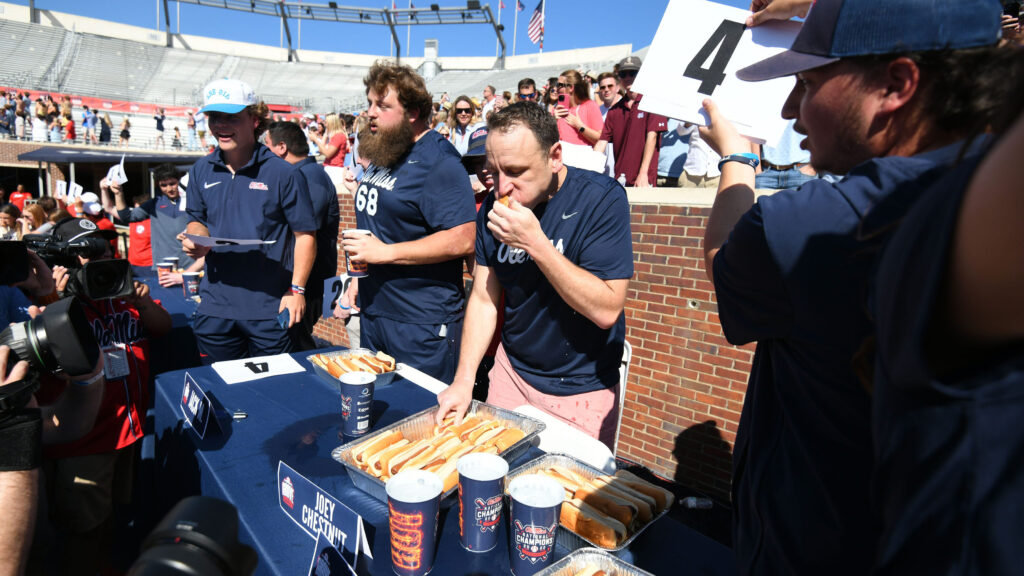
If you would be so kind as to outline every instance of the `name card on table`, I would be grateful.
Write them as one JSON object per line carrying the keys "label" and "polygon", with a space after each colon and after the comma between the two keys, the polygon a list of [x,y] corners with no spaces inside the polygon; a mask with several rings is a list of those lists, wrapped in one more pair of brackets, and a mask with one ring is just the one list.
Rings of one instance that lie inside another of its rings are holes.
{"label": "name card on table", "polygon": [[203,390],[186,371],[180,407],[185,420],[202,440],[205,435],[212,411],[211,402]]}
{"label": "name card on table", "polygon": [[279,461],[277,476],[278,492],[278,500],[281,510],[311,537],[319,540],[323,536],[331,544],[345,555],[352,559],[353,566],[361,553],[372,558],[372,550],[366,536],[361,517],[318,486],[297,472],[283,461]]}
{"label": "name card on table", "polygon": [[248,358],[236,360],[216,362],[211,365],[214,370],[228,385],[281,375],[304,372],[306,370],[293,358],[287,354]]}
{"label": "name card on table", "polygon": [[700,125],[708,125],[701,103],[706,98],[712,98],[741,134],[757,141],[772,143],[779,140],[788,123],[781,118],[781,109],[794,84],[792,76],[756,83],[743,82],[736,77],[737,70],[784,51],[790,47],[802,24],[794,21],[772,22],[748,30],[744,24],[749,11],[704,0],[672,0],[665,11],[651,47],[632,88],[634,92],[644,94],[639,109]]}
{"label": "name card on table", "polygon": [[358,576],[354,567],[357,565],[357,554],[347,558],[346,551],[339,551],[330,541],[323,532],[320,532],[314,550],[309,570],[309,576]]}

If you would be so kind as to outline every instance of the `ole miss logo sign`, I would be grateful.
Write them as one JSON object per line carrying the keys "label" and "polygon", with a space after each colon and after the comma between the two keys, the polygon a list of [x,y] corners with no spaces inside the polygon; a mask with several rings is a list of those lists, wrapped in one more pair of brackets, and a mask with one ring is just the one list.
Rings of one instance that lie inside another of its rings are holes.
{"label": "ole miss logo sign", "polygon": [[530,561],[532,565],[540,561],[545,561],[553,549],[555,540],[555,531],[557,527],[557,521],[549,527],[537,526],[532,524],[524,525],[518,519],[514,524],[514,537],[515,547],[521,559]]}

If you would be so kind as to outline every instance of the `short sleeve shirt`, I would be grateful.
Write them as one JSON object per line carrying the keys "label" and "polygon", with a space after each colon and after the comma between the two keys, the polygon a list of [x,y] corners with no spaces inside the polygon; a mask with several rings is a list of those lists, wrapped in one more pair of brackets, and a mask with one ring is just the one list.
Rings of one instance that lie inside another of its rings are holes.
{"label": "short sleeve shirt", "polygon": [[[370,231],[386,244],[412,241],[474,221],[476,213],[473,192],[459,154],[451,144],[435,131],[427,131],[393,167],[369,166],[360,182],[355,199],[357,226]],[[424,265],[368,265],[368,276],[359,280],[359,299],[362,313],[417,324],[436,324],[454,321],[462,317],[465,300],[462,282],[463,259],[457,258],[446,262]]]}
{"label": "short sleeve shirt", "polygon": [[867,574],[877,545],[869,498],[872,465],[871,398],[853,370],[873,329],[866,311],[867,294],[877,257],[871,239],[861,235],[864,222],[876,217],[898,222],[900,199],[916,196],[948,168],[960,148],[956,145],[918,156],[878,158],[859,165],[837,184],[815,179],[798,188],[762,197],[739,221],[715,258],[713,268],[719,316],[726,337],[732,344],[758,343],[734,448],[733,499],[738,513],[734,544],[741,573],[802,573]]}
{"label": "short sleeve shirt", "polygon": [[324,162],[324,166],[344,167],[345,157],[349,150],[349,147],[347,135],[343,132],[339,132],[332,135],[329,141],[329,145],[332,146],[337,147],[338,151],[337,154]]}
{"label": "short sleeve shirt", "polygon": [[[570,109],[570,112],[578,117],[586,127],[596,130],[601,133],[604,127],[604,120],[601,113],[600,108],[593,100],[588,99],[574,109]],[[578,131],[578,129],[571,126],[565,118],[559,118],[557,122],[559,133],[559,139],[562,141],[580,145],[590,145],[590,142],[586,141]]]}
{"label": "short sleeve shirt", "polygon": [[[476,260],[479,265],[488,266],[504,288],[505,321],[502,330],[502,341],[514,370],[532,386],[543,393],[564,396],[607,388],[616,385],[625,332],[625,321],[622,315],[611,329],[600,328],[565,302],[536,264],[524,251],[499,243],[487,227],[487,214],[493,206],[493,194],[484,202],[477,221]],[[606,176],[570,167],[562,186],[550,200],[533,209],[544,233],[560,253],[573,263],[603,280],[632,278],[633,260],[628,201],[622,186]]]}
{"label": "short sleeve shirt", "polygon": [[647,173],[648,181],[652,187],[656,184],[659,159],[660,133],[667,130],[667,117],[640,110],[639,106],[642,96],[638,95],[632,106],[627,108],[625,97],[621,99],[609,109],[605,117],[604,126],[600,139],[612,143],[615,159],[615,175],[625,174],[628,187],[634,185],[641,165],[648,132],[659,132],[659,141],[655,141],[655,146]]}
{"label": "short sleeve shirt", "polygon": [[255,246],[217,247],[208,253],[205,261],[206,273],[201,283],[199,313],[211,316],[246,320],[269,319],[277,315],[281,297],[289,290],[293,264],[294,232],[314,232],[317,228],[304,178],[293,167],[261,144],[257,144],[252,160],[233,175],[224,163],[219,149],[197,161],[189,173],[187,212],[191,219],[205,225],[213,237],[268,240],[274,243]]}

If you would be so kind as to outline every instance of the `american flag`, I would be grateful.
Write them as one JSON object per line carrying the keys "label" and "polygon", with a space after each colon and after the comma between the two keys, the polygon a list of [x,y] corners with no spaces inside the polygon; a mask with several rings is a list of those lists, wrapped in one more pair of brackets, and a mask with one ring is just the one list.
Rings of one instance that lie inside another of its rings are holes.
{"label": "american flag", "polygon": [[542,40],[544,26],[543,7],[544,0],[540,0],[532,15],[528,25],[528,36],[532,43],[537,43]]}
{"label": "american flag", "polygon": [[521,1],[522,0],[517,0],[517,11],[522,11],[526,8],[525,7]]}

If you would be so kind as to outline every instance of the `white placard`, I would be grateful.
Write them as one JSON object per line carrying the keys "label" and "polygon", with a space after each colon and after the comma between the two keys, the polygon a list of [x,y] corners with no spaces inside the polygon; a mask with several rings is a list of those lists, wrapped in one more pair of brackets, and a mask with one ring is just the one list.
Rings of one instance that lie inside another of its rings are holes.
{"label": "white placard", "polygon": [[73,182],[68,185],[68,199],[72,201],[77,200],[83,194],[84,188],[80,185]]}
{"label": "white placard", "polygon": [[124,167],[125,155],[123,154],[119,164],[116,164],[110,167],[107,174],[107,180],[119,184],[125,184],[128,180]]}
{"label": "white placard", "polygon": [[788,123],[781,118],[781,109],[794,84],[794,78],[784,77],[764,82],[750,83],[739,80],[734,73],[740,69],[788,49],[802,25],[796,21],[771,22],[748,30],[744,24],[748,11],[704,0],[672,0],[665,12],[644,64],[633,86],[633,91],[644,95],[639,109],[701,125],[707,125],[701,102],[710,97],[718,104],[725,117],[735,124],[740,133],[757,141],[771,143],[779,140]]}
{"label": "white placard", "polygon": [[584,169],[600,173],[604,172],[606,161],[606,157],[604,154],[597,152],[590,146],[575,144],[563,141],[561,144],[564,164],[575,168]]}
{"label": "white placard", "polygon": [[185,233],[185,237],[190,239],[195,245],[214,248],[228,246],[254,246],[268,244],[273,244],[277,241],[271,240],[249,239],[234,239],[197,235]]}
{"label": "white placard", "polygon": [[67,194],[67,182],[62,180],[55,180],[55,197],[62,198],[66,198]]}
{"label": "white placard", "polygon": [[287,354],[257,357],[228,361],[214,362],[212,367],[228,385],[275,376],[302,372],[306,370],[293,358]]}

